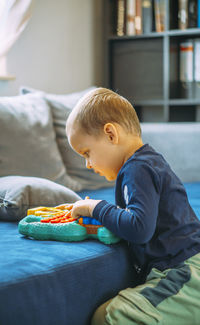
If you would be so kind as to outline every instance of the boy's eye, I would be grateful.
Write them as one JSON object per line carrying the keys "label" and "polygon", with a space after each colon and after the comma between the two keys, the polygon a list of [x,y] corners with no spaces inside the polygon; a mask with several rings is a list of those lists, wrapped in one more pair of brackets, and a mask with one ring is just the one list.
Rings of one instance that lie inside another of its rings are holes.
{"label": "boy's eye", "polygon": [[88,158],[89,156],[89,152],[87,151],[88,152],[84,152],[83,156],[84,154],[84,157]]}

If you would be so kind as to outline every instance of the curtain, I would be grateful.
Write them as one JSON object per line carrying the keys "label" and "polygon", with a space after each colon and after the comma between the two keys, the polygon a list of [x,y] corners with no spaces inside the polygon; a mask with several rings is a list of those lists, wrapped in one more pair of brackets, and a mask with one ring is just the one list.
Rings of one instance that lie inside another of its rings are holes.
{"label": "curtain", "polygon": [[33,0],[0,0],[2,3],[0,9],[0,74],[6,75],[6,56],[8,52],[20,35],[25,28],[29,20],[31,15],[32,7]]}

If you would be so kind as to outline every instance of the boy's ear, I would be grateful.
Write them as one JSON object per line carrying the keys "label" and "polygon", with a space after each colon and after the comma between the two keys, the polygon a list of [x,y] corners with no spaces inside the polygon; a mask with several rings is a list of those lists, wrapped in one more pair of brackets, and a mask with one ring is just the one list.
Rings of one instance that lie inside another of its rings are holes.
{"label": "boy's ear", "polygon": [[118,131],[116,127],[113,123],[106,123],[104,126],[104,133],[108,138],[108,140],[114,144],[117,144],[119,139],[118,135]]}

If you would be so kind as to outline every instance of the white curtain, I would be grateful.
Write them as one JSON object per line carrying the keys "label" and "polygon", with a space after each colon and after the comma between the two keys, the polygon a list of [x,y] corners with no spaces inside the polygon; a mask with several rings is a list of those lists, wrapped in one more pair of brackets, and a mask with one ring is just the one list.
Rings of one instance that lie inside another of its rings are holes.
{"label": "white curtain", "polygon": [[8,52],[26,26],[29,20],[31,15],[32,7],[33,0],[1,0],[0,13],[0,75],[6,75],[7,71],[6,66],[6,56]]}

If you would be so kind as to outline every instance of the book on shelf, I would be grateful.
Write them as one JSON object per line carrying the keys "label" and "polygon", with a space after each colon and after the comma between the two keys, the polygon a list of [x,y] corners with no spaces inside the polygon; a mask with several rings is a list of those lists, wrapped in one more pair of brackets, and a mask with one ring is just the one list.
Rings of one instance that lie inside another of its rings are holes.
{"label": "book on shelf", "polygon": [[142,29],[144,34],[145,34],[149,33],[153,31],[153,0],[142,0]]}
{"label": "book on shelf", "polygon": [[194,39],[194,67],[193,71],[194,75],[194,97],[196,98],[200,98],[200,38],[196,38],[198,39]]}
{"label": "book on shelf", "polygon": [[122,36],[126,34],[126,0],[117,0],[117,29],[116,27],[117,36]]}
{"label": "book on shelf", "polygon": [[142,26],[142,0],[136,0],[135,7],[136,14],[135,15],[135,25],[136,35],[139,35],[143,33]]}
{"label": "book on shelf", "polygon": [[178,5],[178,28],[182,30],[189,28],[195,28],[200,27],[200,25],[198,21],[199,20],[200,12],[200,0],[179,0]]}
{"label": "book on shelf", "polygon": [[156,32],[163,32],[165,29],[165,16],[166,10],[165,6],[166,4],[165,0],[154,0],[155,19],[155,21]]}
{"label": "book on shelf", "polygon": [[127,0],[126,15],[126,34],[130,36],[131,36],[136,34],[135,25],[136,5],[135,0]]}
{"label": "book on shelf", "polygon": [[179,0],[178,5],[178,28],[182,30],[186,29],[188,26],[188,0]]}
{"label": "book on shelf", "polygon": [[193,61],[194,49],[193,40],[188,40],[180,43],[180,66],[179,70],[180,90],[180,96],[183,98],[192,98],[193,96],[193,83],[194,79],[193,74]]}
{"label": "book on shelf", "polygon": [[187,41],[180,43],[180,69],[179,67],[180,93],[181,97],[186,98],[200,98],[200,38],[196,38],[194,39],[188,39]]}
{"label": "book on shelf", "polygon": [[197,26],[197,0],[188,0],[188,26],[186,27],[191,28],[196,28]]}

